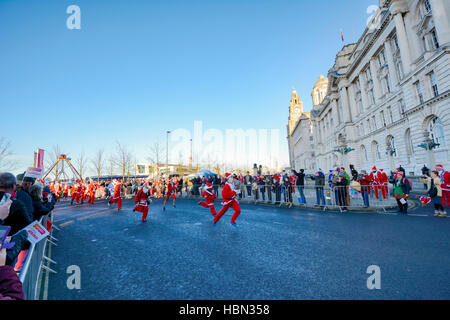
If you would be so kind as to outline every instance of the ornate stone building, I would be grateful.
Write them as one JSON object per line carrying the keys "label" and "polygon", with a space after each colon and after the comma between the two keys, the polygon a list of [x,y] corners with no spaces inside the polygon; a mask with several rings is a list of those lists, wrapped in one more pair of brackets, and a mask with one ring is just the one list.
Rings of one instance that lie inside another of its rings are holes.
{"label": "ornate stone building", "polygon": [[[450,12],[450,0],[381,0],[379,10],[357,43],[347,45],[337,54],[334,66],[329,71],[326,97],[319,104],[315,104],[308,119],[301,117],[288,138],[295,143],[290,144],[291,165],[297,169],[326,169],[353,164],[360,169],[369,169],[374,165],[387,171],[402,165],[408,173],[418,175],[424,164],[432,168],[438,162],[450,168]],[[313,102],[317,102],[320,95],[313,90]]]}

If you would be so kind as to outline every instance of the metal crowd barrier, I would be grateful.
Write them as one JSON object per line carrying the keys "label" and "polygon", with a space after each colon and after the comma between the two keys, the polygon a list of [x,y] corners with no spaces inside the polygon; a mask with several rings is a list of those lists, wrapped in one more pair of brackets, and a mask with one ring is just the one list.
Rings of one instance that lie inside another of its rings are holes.
{"label": "metal crowd barrier", "polygon": [[[238,195],[237,200],[247,203],[262,204],[268,204],[291,207],[293,206],[302,207],[320,208],[324,210],[331,209],[338,209],[343,212],[346,209],[371,209],[384,211],[388,208],[396,206],[396,202],[392,195],[392,187],[389,185],[381,186],[377,186],[378,198],[376,196],[374,187],[369,187],[368,198],[369,206],[364,203],[362,192],[358,191],[357,188],[349,186],[342,186],[330,187],[329,185],[323,186],[305,185],[302,189],[306,203],[301,200],[300,190],[299,186],[294,186],[286,188],[282,186],[264,185],[252,186],[254,185],[241,185],[241,187],[236,189]],[[203,186],[190,186],[184,190],[181,196],[182,198],[199,199],[203,190]],[[223,187],[219,186],[217,190],[218,195],[217,200],[222,200],[221,192]],[[194,187],[199,190],[194,192]]]}
{"label": "metal crowd barrier", "polygon": [[[31,244],[25,261],[19,274],[19,278],[22,283],[22,287],[25,299],[28,300],[36,300],[38,292],[38,285],[42,270],[46,270],[46,271],[55,273],[57,272],[44,265],[44,260],[53,263],[57,263],[46,256],[47,244],[57,245],[53,242],[58,240],[52,236],[54,226],[53,226],[48,237],[35,244]],[[47,227],[47,220],[53,221],[53,215],[52,212],[50,214],[42,217],[39,221],[46,229]]]}

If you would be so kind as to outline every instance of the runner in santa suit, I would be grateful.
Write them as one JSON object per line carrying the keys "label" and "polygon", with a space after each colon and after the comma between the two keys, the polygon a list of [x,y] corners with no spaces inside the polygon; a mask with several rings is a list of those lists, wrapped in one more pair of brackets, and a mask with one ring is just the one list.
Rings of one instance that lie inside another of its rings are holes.
{"label": "runner in santa suit", "polygon": [[69,188],[67,184],[65,184],[63,190],[63,198],[66,199],[68,198]]}
{"label": "runner in santa suit", "polygon": [[226,176],[227,181],[225,185],[222,190],[222,196],[223,200],[222,204],[223,206],[221,210],[215,215],[213,225],[215,226],[216,224],[227,211],[230,207],[235,211],[231,219],[231,224],[235,227],[237,227],[236,220],[240,214],[241,209],[237,200],[236,199],[236,192],[234,188],[234,177],[230,174],[226,172],[225,178]]}
{"label": "runner in santa suit", "polygon": [[71,192],[71,205],[73,205],[74,200],[76,200],[77,195],[78,185],[79,184],[75,183],[72,185]]}
{"label": "runner in santa suit", "polygon": [[387,174],[382,170],[384,169],[380,169],[381,175],[380,180],[382,195],[384,199],[386,199],[388,194],[389,194],[388,182],[388,178]]}
{"label": "runner in santa suit", "polygon": [[381,179],[382,181],[381,173],[377,169],[375,165],[372,169],[372,171],[369,176],[373,190],[374,190],[376,199],[380,198],[379,197],[379,190],[381,190],[381,183],[382,185]]}
{"label": "runner in santa suit", "polygon": [[114,187],[113,194],[108,203],[108,207],[109,205],[110,207],[111,203],[116,203],[117,201],[118,207],[118,211],[120,211],[122,207],[121,181],[122,180],[118,180],[116,185]]}
{"label": "runner in santa suit", "polygon": [[[436,171],[438,171],[440,175],[441,179],[441,186],[442,192],[441,203],[443,207],[450,206],[450,172],[445,170],[444,169],[442,165],[437,165],[436,167]],[[445,217],[446,215],[446,213],[447,212],[443,211],[440,216]]]}
{"label": "runner in santa suit", "polygon": [[142,216],[141,221],[144,222],[148,221],[146,219],[148,214],[149,208],[148,208],[151,202],[150,198],[149,200],[150,195],[150,191],[149,190],[147,182],[138,192],[135,198],[135,206],[133,210],[133,212],[137,211],[142,213]]}
{"label": "runner in santa suit", "polygon": [[214,206],[214,201],[217,197],[215,193],[212,191],[213,187],[211,183],[207,183],[202,194],[202,197],[204,197],[206,201],[202,201],[198,203],[201,206],[205,208],[210,208],[210,213],[211,211],[212,216],[215,216],[217,214]]}
{"label": "runner in santa suit", "polygon": [[89,201],[90,204],[94,204],[95,194],[96,189],[95,186],[94,182],[91,182],[89,185],[88,189]]}
{"label": "runner in santa suit", "polygon": [[176,198],[176,192],[177,188],[175,183],[174,182],[172,177],[170,177],[169,180],[169,182],[167,186],[167,192],[165,200],[163,207],[164,212],[166,204],[171,196],[173,197],[173,206],[175,209],[176,205],[175,206]]}

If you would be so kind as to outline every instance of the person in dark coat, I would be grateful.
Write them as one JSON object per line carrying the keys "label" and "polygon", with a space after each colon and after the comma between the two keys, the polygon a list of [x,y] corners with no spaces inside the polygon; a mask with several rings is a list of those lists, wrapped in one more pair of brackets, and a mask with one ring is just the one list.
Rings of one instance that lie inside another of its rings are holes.
{"label": "person in dark coat", "polygon": [[10,195],[12,200],[10,207],[8,216],[0,223],[11,227],[10,234],[14,234],[18,231],[29,225],[33,220],[22,201],[17,200],[13,196],[16,192],[16,187],[17,181],[15,177],[10,173],[0,173],[0,200],[6,195]]}
{"label": "person in dark coat", "polygon": [[338,179],[336,185],[337,189],[338,201],[338,205],[343,208],[343,211],[346,212],[348,211],[347,206],[346,208],[347,198],[348,189],[347,187],[348,181],[346,177],[344,172],[340,172],[338,176]]}
{"label": "person in dark coat", "polygon": [[272,190],[275,194],[275,204],[280,204],[281,198],[281,188],[280,184],[276,178],[273,178],[272,189]]}
{"label": "person in dark coat", "polygon": [[317,207],[323,204],[324,207],[326,205],[324,193],[325,177],[321,168],[315,175],[311,175],[310,178],[315,181]]}
{"label": "person in dark coat", "polygon": [[22,284],[16,273],[12,267],[7,265],[0,265],[0,300],[24,300],[24,295],[23,291]]}
{"label": "person in dark coat", "polygon": [[[56,201],[56,196],[52,193],[51,200],[44,203],[43,200],[43,186],[41,183],[37,183],[30,187],[29,192],[33,202],[33,206],[34,210],[33,216],[34,220],[39,220],[43,216],[49,214],[54,208]],[[49,191],[51,190],[46,190]]]}
{"label": "person in dark coat", "polygon": [[297,178],[296,179],[296,186],[299,193],[302,204],[306,204],[306,199],[304,194],[305,176],[304,169],[300,169],[300,172],[295,171],[297,170],[292,170],[292,171]]}

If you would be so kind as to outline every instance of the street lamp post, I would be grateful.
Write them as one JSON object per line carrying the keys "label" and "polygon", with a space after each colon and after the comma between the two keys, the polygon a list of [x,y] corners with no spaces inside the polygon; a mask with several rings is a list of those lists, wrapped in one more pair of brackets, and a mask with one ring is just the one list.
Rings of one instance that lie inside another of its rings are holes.
{"label": "street lamp post", "polygon": [[168,156],[169,152],[168,145],[168,140],[169,134],[172,132],[168,130],[166,133],[166,176],[168,173]]}
{"label": "street lamp post", "polygon": [[423,134],[424,136],[424,142],[421,144],[417,146],[424,149],[425,149],[427,153],[429,161],[429,166],[432,168],[436,167],[435,166],[435,159],[433,149],[434,149],[440,146],[440,144],[435,142],[434,140],[430,138],[430,134],[428,130],[425,130]]}

